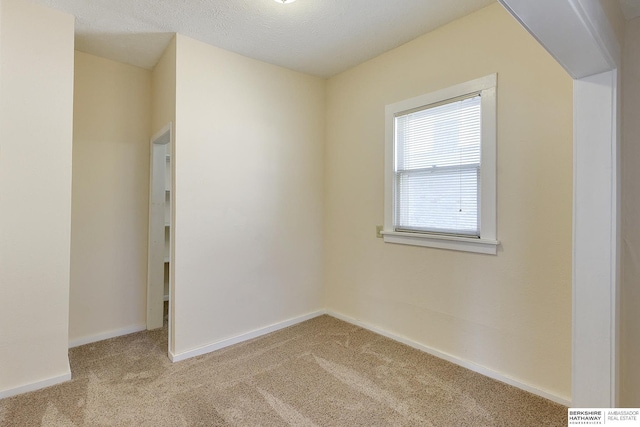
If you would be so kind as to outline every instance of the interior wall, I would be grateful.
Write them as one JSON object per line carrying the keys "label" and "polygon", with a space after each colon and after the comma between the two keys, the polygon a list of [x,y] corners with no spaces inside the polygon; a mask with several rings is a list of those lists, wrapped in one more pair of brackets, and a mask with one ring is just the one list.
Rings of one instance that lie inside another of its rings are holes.
{"label": "interior wall", "polygon": [[620,405],[627,407],[640,407],[640,345],[640,288],[639,284],[640,272],[640,196],[640,145],[639,141],[640,127],[638,116],[640,109],[640,39],[640,17],[626,23],[625,45],[623,53],[622,82],[622,132],[623,136],[622,145],[622,252],[621,262],[622,266],[621,294],[621,394]]}
{"label": "interior wall", "polygon": [[71,191],[74,17],[20,0],[1,0],[0,6],[0,213],[0,398],[69,379],[68,346],[69,276],[71,209]]}
{"label": "interior wall", "polygon": [[322,307],[323,149],[325,126],[325,81],[320,79],[254,60],[178,35],[177,40],[176,84],[175,194],[174,239],[174,306],[175,356],[318,310]]}
{"label": "interior wall", "polygon": [[[404,45],[329,80],[327,99],[326,193],[325,276],[328,309],[508,378],[567,401],[571,395],[572,135],[572,80],[554,59],[497,3]],[[497,256],[388,244],[376,238],[376,226],[384,223],[384,105],[498,72],[497,210],[499,247]]]}
{"label": "interior wall", "polygon": [[73,132],[73,163],[70,308],[69,317],[69,339],[72,346],[145,329],[146,320],[146,296],[150,120],[151,116],[151,71],[98,57],[77,51],[75,55],[75,78]]}
{"label": "interior wall", "polygon": [[151,75],[151,135],[153,136],[169,123],[175,121],[176,77],[175,79],[176,57],[176,44],[174,37],[167,47],[161,58],[154,68]]}

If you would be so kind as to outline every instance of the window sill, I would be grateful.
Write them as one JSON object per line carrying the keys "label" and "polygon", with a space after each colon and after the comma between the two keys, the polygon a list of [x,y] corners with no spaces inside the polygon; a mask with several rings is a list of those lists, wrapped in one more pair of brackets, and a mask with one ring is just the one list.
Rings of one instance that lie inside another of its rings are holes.
{"label": "window sill", "polygon": [[495,240],[478,239],[450,236],[443,236],[428,234],[388,231],[383,231],[382,233],[385,243],[403,244],[408,245],[428,247],[452,250],[477,253],[497,255],[497,246],[501,243]]}

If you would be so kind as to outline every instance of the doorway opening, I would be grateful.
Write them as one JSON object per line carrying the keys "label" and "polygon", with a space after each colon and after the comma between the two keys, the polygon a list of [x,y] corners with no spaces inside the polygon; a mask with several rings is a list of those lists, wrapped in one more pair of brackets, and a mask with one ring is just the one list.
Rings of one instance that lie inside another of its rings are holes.
{"label": "doorway opening", "polygon": [[147,330],[162,328],[166,319],[170,326],[171,265],[172,261],[171,238],[172,200],[172,161],[171,156],[172,134],[172,127],[169,123],[151,139],[150,150],[149,213],[148,262],[147,289],[147,303],[146,320]]}

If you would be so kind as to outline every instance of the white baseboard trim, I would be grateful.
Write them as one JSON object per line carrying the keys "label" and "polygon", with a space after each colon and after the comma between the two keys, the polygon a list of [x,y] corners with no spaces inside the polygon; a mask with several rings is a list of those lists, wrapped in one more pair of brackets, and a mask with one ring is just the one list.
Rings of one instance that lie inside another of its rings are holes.
{"label": "white baseboard trim", "polygon": [[77,347],[83,345],[121,336],[146,330],[146,325],[142,324],[140,325],[135,325],[119,329],[109,331],[94,335],[86,336],[81,338],[75,339],[69,342],[69,348]]}
{"label": "white baseboard trim", "polygon": [[327,310],[326,314],[336,318],[371,331],[414,348],[450,362],[480,374],[539,396],[568,407],[571,407],[571,400],[557,395],[522,382],[507,375],[495,371],[467,360],[445,353],[402,336],[392,333],[369,324],[331,310]]}
{"label": "white baseboard trim", "polygon": [[8,398],[14,396],[25,393],[38,390],[65,382],[71,380],[71,373],[70,371],[65,374],[40,381],[24,385],[11,389],[0,391],[0,399]]}
{"label": "white baseboard trim", "polygon": [[293,318],[264,327],[230,338],[226,339],[210,344],[191,350],[185,352],[174,354],[169,350],[169,357],[172,362],[177,362],[205,354],[248,340],[288,327],[325,314],[326,310],[320,310],[308,314]]}

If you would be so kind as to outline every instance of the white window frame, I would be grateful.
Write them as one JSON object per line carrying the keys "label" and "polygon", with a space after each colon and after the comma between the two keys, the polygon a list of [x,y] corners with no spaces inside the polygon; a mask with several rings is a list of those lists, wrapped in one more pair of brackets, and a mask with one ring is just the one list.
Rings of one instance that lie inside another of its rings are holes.
{"label": "white window frame", "polygon": [[[385,206],[383,238],[386,243],[403,244],[496,255],[499,243],[497,239],[496,164],[496,142],[497,136],[496,103],[497,73],[386,106],[385,111]],[[395,231],[395,175],[394,171],[395,159],[395,118],[398,114],[474,93],[481,93],[481,160],[479,184],[479,202],[480,238],[474,237],[454,236],[426,233]]]}

